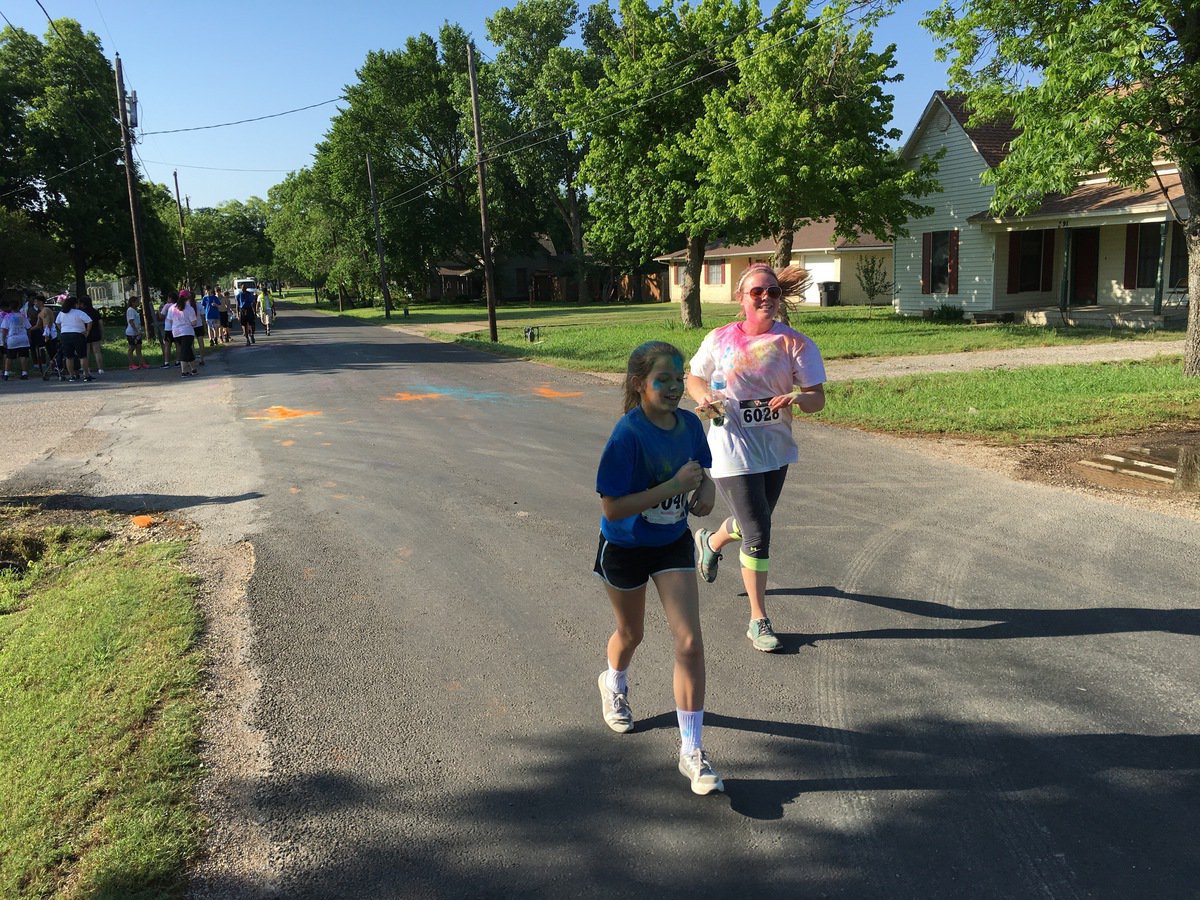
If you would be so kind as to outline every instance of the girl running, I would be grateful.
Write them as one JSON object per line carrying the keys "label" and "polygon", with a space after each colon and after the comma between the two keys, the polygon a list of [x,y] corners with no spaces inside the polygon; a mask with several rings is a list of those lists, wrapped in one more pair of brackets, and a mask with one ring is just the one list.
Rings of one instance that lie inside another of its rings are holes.
{"label": "girl running", "polygon": [[693,543],[687,522],[688,511],[707,516],[716,500],[714,484],[704,471],[712,461],[701,423],[693,413],[677,408],[685,389],[684,360],[679,350],[666,342],[648,342],[635,349],[628,362],[624,385],[624,415],[617,423],[602,453],[596,481],[602,508],[601,531],[594,570],[604,582],[617,623],[607,645],[607,669],[598,678],[604,721],[614,732],[623,733],[633,730],[633,716],[629,703],[628,666],[643,636],[647,584],[652,578],[673,636],[675,656],[673,682],[681,742],[678,770],[688,778],[693,792],[701,795],[723,790],[723,782],[713,769],[702,746],[705,668]]}

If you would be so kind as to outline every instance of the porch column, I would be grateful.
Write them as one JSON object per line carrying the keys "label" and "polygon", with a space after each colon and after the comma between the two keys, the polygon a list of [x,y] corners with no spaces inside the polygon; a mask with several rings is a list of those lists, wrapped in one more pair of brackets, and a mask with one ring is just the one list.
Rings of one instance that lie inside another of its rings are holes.
{"label": "porch column", "polygon": [[1157,316],[1161,315],[1165,281],[1166,247],[1168,224],[1165,220],[1160,226],[1160,241],[1157,272],[1153,309],[1153,314]]}
{"label": "porch column", "polygon": [[1070,255],[1072,231],[1068,228],[1062,228],[1063,238],[1063,258],[1060,289],[1060,310],[1065,314],[1069,306],[1070,278],[1071,274],[1070,267]]}

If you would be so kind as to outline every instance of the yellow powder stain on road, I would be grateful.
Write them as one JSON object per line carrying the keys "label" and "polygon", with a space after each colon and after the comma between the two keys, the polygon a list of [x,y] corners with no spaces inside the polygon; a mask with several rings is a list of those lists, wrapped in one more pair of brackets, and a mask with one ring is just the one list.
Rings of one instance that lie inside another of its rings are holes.
{"label": "yellow powder stain on road", "polygon": [[534,393],[542,397],[553,399],[559,399],[583,396],[583,392],[564,392],[558,391],[544,386],[534,389]]}
{"label": "yellow powder stain on road", "polygon": [[298,487],[293,486],[289,488],[289,492],[293,494],[297,494],[302,492],[302,489]]}
{"label": "yellow powder stain on road", "polygon": [[322,415],[322,411],[312,410],[306,410],[294,409],[282,406],[273,406],[264,411],[264,415],[247,417],[253,420],[282,420],[313,416],[318,416]]}
{"label": "yellow powder stain on road", "polygon": [[285,447],[289,447],[294,446],[296,442],[293,440],[289,439],[287,440],[283,440],[279,442],[280,446]]}
{"label": "yellow powder stain on road", "polygon": [[396,393],[390,398],[402,402],[407,402],[438,399],[445,395],[438,393],[427,393],[419,394],[401,391]]}

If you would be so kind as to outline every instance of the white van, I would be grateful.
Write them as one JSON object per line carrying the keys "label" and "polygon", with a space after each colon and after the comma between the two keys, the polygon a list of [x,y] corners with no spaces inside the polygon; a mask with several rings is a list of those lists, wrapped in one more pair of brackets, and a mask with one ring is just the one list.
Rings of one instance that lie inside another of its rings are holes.
{"label": "white van", "polygon": [[233,287],[235,294],[244,288],[253,293],[257,293],[257,286],[256,279],[252,277],[242,277],[234,280]]}

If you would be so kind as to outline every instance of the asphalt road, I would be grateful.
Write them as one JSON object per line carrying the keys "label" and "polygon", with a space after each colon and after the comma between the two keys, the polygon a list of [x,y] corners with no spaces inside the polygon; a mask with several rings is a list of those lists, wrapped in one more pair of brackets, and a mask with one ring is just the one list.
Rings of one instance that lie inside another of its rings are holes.
{"label": "asphalt road", "polygon": [[[598,379],[471,352],[399,332],[288,311],[271,340],[229,352],[187,439],[194,453],[234,460],[227,477],[201,491],[188,483],[141,486],[134,467],[51,459],[3,484],[10,495],[47,491],[46,468],[69,474],[76,499],[88,494],[81,471],[95,471],[105,505],[163,503],[255,543],[256,567],[247,593],[261,690],[256,719],[271,743],[271,773],[253,785],[260,821],[277,847],[275,893],[288,897],[632,896],[1193,897],[1200,882],[1200,707],[1195,639],[1200,632],[1200,525],[935,461],[861,434],[806,424],[796,427],[802,451],[776,514],[769,604],[785,652],[761,655],[745,639],[747,608],[733,566],[701,591],[709,680],[705,743],[725,781],[727,794],[696,798],[677,772],[669,636],[654,602],[631,675],[636,730],[616,736],[603,725],[595,683],[613,618],[591,568],[598,527],[595,462],[620,408],[619,388]],[[124,406],[150,402],[114,392],[90,427],[114,434],[101,456],[163,434]],[[251,897],[257,886],[233,884],[229,893]]]}

